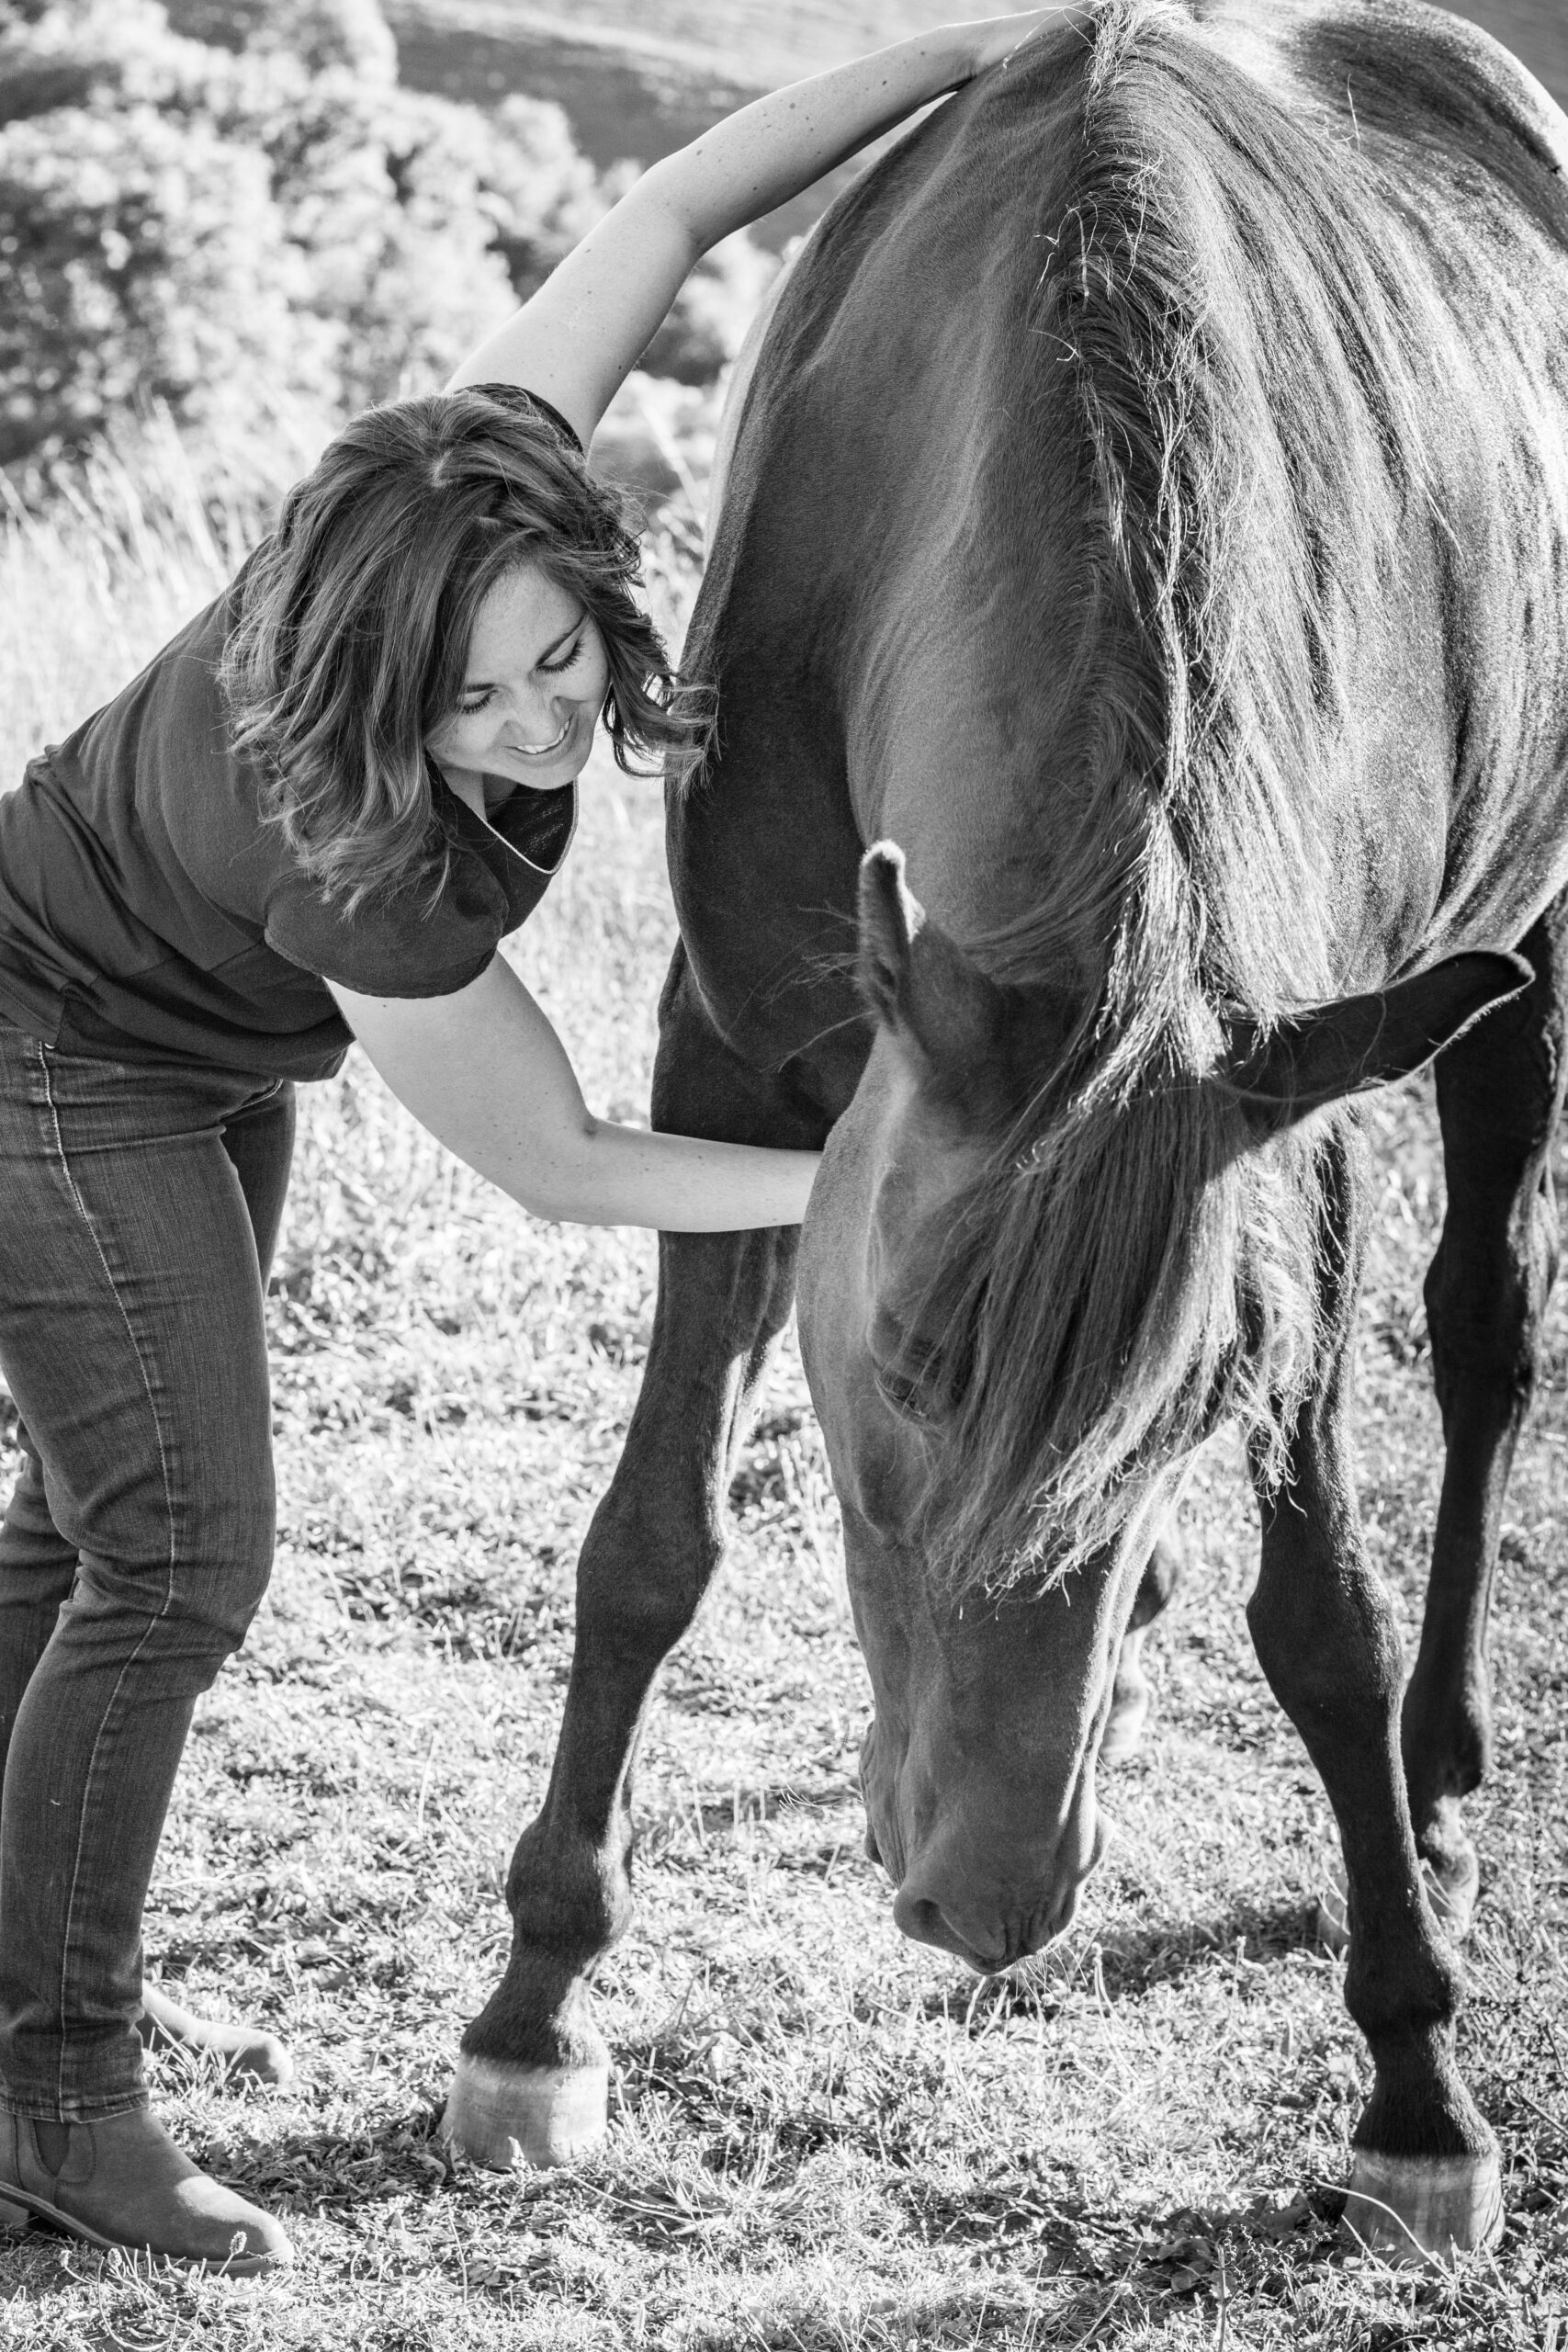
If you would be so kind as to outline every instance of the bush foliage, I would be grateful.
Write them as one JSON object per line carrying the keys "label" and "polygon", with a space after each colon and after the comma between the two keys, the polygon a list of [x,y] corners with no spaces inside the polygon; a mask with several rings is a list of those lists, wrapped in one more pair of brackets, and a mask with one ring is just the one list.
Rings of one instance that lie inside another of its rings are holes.
{"label": "bush foliage", "polygon": [[[399,86],[394,43],[376,0],[184,0],[174,12],[144,0],[0,0],[0,463],[14,468],[78,453],[128,410],[164,407],[194,437],[240,456],[301,413],[320,426],[370,401],[436,384],[468,346],[530,293],[629,179],[631,165],[603,175],[581,154],[560,108],[515,94],[491,113]],[[710,378],[734,348],[761,284],[753,254],[721,255],[697,278],[651,359],[689,383]]]}

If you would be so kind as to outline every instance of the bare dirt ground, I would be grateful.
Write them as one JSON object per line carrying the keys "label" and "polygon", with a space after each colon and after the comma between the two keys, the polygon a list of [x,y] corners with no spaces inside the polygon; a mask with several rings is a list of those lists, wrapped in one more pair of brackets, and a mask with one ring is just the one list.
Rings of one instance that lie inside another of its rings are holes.
{"label": "bare dirt ground", "polygon": [[[458,2036],[502,1964],[506,1857],[545,1784],[570,1651],[574,1549],[614,1464],[649,1341],[651,1240],[533,1225],[440,1154],[357,1062],[312,1091],[272,1304],[283,1530],[273,1594],[247,1648],[200,1708],[148,1910],[150,1958],[196,2005],[264,2019],[292,2041],[300,2078],[288,2093],[244,2093],[159,2061],[155,2097],[194,2154],[288,2217],[301,2259],[291,2279],[254,2289],[175,2278],[33,2233],[0,2251],[0,2331],[17,2352],[190,2345],[262,2352],[904,2352],[908,2346],[1197,2347],[1561,2346],[1568,2301],[1563,1830],[1568,1819],[1568,1559],[1561,1529],[1568,1440],[1568,1321],[1554,1310],[1542,1398],[1512,1492],[1497,1626],[1498,1767],[1473,1815],[1486,1875],[1462,2053],[1507,2155],[1507,2237],[1450,2278],[1410,2279],[1358,2260],[1335,2233],[1336,2201],[1367,2065],[1311,1917],[1330,1824],[1318,1785],[1251,1660],[1241,1613],[1256,1555],[1252,1516],[1226,1447],[1204,1465],[1187,1512],[1190,1584],[1153,1645],[1159,1706],[1146,1749],[1107,1791],[1121,1833],[1069,1938],[1015,1981],[979,1982],[895,1935],[880,1875],[864,1860],[853,1764],[867,1689],[840,1596],[835,1510],[797,1363],[787,1360],[736,1484],[733,1554],[699,1623],[666,1672],[638,1775],[638,1920],[604,1971],[599,2006],[618,2062],[607,2145],[573,2172],[495,2176],[448,2164],[433,2133]],[[596,771],[571,865],[522,937],[520,962],[570,1039],[593,1102],[629,1116],[645,1102],[656,990],[671,934],[656,793]],[[1374,1107],[1386,1172],[1362,1343],[1362,1489],[1371,1544],[1413,1614],[1439,1465],[1417,1287],[1442,1207],[1428,1101],[1418,1090]],[[107,691],[221,572],[223,549],[143,545],[132,571],[44,534],[0,580],[17,626],[0,650],[6,763],[86,706],[85,659]]]}

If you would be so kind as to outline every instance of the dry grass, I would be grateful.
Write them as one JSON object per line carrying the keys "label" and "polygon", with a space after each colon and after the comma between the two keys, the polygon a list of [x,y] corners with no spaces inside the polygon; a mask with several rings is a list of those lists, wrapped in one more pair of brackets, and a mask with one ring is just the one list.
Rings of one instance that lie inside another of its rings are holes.
{"label": "dry grass", "polygon": [[[174,2278],[33,2235],[0,2256],[5,2341],[20,2352],[179,2344],[404,2352],[652,2346],[689,2352],[899,2352],[913,2343],[1025,2347],[1557,2346],[1568,2303],[1568,2119],[1563,2105],[1564,1544],[1568,1324],[1553,1316],[1548,1382],[1515,1485],[1496,1633],[1500,1769],[1474,1816],[1487,1874],[1463,2047],[1509,2160],[1507,2239],[1451,2278],[1416,2283],[1347,2257],[1332,2222],[1366,2062],[1308,1922],[1327,1808],[1249,1655],[1241,1613],[1256,1539],[1235,1465],[1217,1452],[1188,1506],[1190,1582],[1153,1647],[1160,1704],[1147,1748],[1108,1792],[1122,1833],[1071,1936],[1019,1982],[978,1984],[894,1934],[880,1878],[863,1860],[852,1762],[867,1692],[839,1593],[834,1510],[797,1363],[788,1361],[737,1485],[733,1555],[694,1633],[670,1663],[638,1776],[640,1914],[603,1974],[600,2009],[619,2063],[608,2145],[578,2171],[501,2177],[447,2165],[431,2133],[457,2037],[502,1964],[505,1858],[544,1786],[570,1648],[573,1550],[617,1455],[650,1328],[652,1241],[532,1225],[442,1156],[359,1066],[310,1093],[273,1306],[284,1531],[271,1602],[199,1714],[149,1907],[147,1947],[195,2002],[265,2019],[299,2053],[296,2089],[247,2095],[159,2062],[158,2102],[192,2152],[288,2217],[300,2257],[291,2280],[251,2289]],[[520,960],[570,1039],[592,1100],[627,1113],[645,1100],[655,994],[671,933],[655,795],[597,774],[572,865],[522,938]],[[1363,1342],[1364,1500],[1377,1555],[1414,1609],[1438,1460],[1416,1297],[1441,1206],[1428,1103],[1419,1094],[1379,1105],[1389,1170]],[[17,735],[54,733],[134,663],[208,584],[194,543],[144,583],[131,560],[55,575],[56,628],[37,630]],[[122,633],[92,669],[69,617],[113,612]],[[37,581],[23,544],[12,549],[12,597]]]}

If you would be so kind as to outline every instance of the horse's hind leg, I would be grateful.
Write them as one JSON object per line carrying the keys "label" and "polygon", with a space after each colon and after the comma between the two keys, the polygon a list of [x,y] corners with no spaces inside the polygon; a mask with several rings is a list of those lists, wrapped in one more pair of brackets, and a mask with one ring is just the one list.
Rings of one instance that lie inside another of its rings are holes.
{"label": "horse's hind leg", "polygon": [[1542,1316],[1555,1271],[1557,1229],[1548,1161],[1564,1085],[1564,997],[1568,990],[1568,901],[1560,900],[1529,934],[1520,950],[1536,968],[1535,983],[1443,1053],[1436,1068],[1449,1198],[1443,1233],[1425,1285],[1437,1393],[1448,1451],[1419,1654],[1403,1707],[1402,1742],[1415,1830],[1436,1907],[1455,1935],[1467,1928],[1478,1884],[1478,1862],[1461,1819],[1461,1799],[1478,1785],[1490,1762],[1491,1732],[1486,1634],[1506,1481],[1535,1379]]}
{"label": "horse's hind leg", "polygon": [[[514,1934],[504,1978],[467,2033],[443,2128],[453,2143],[481,2163],[559,2162],[590,2146],[604,2131],[609,2054],[590,2014],[588,1985],[594,1965],[626,1928],[631,1913],[629,1775],[639,1724],[659,1664],[687,1628],[720,1556],[730,1462],[792,1299],[796,1231],[661,1237],[660,1297],[648,1367],[619,1466],[587,1535],[580,1561],[574,1657],[554,1768],[542,1812],[517,1844],[506,1885]],[[654,1102],[660,1127],[741,1140],[818,1147],[826,1120],[807,1130],[798,1109],[724,1055],[682,978],[679,952],[663,1006]]]}
{"label": "horse's hind leg", "polygon": [[1168,1530],[1156,1541],[1139,1585],[1129,1623],[1119,1650],[1111,1706],[1100,1748],[1100,1762],[1115,1765],[1137,1752],[1151,1706],[1151,1689],[1142,1664],[1142,1650],[1148,1629],[1168,1605],[1184,1567],[1180,1546]]}

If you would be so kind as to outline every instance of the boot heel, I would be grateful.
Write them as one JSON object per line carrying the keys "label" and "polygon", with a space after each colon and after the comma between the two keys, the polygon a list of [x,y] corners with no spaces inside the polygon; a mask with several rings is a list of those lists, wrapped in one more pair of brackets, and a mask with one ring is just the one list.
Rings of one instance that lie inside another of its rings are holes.
{"label": "boot heel", "polygon": [[32,2217],[29,2208],[6,2199],[0,2193],[0,2235],[17,2234],[26,2230]]}

